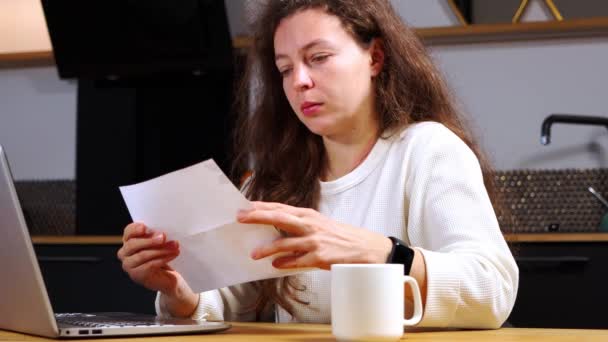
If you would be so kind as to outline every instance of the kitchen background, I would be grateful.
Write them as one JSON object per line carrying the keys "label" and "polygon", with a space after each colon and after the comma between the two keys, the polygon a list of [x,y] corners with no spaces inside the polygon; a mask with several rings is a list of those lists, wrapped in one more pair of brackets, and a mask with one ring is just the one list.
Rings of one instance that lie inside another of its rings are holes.
{"label": "kitchen background", "polygon": [[[513,232],[598,232],[601,217],[606,211],[586,188],[591,185],[608,197],[608,127],[559,124],[552,125],[551,144],[544,146],[540,143],[541,124],[548,115],[558,113],[608,117],[608,26],[604,23],[598,34],[575,37],[564,35],[560,38],[484,40],[466,43],[452,41],[432,43],[429,48],[455,93],[475,132],[498,171],[497,180],[503,199],[508,205],[509,213],[499,213],[502,224]],[[21,67],[13,63],[4,67],[0,58],[0,142],[8,153],[14,176],[20,182],[19,189],[22,202],[38,205],[42,197],[35,181],[46,180],[69,192],[51,191],[73,206],[73,182],[76,177],[77,82],[60,80],[54,66]],[[608,304],[608,295],[602,285],[607,273],[605,263],[608,258],[607,239],[602,234],[564,235],[558,238],[510,236],[521,272],[518,302],[509,322],[517,326],[544,327],[608,327],[600,308]],[[79,274],[89,274],[90,283],[74,282],[58,276],[68,271],[57,264],[42,265],[54,304],[59,311],[114,311],[113,301],[100,297],[95,307],[81,307],[85,294],[79,295],[82,288],[103,292],[108,283],[99,284],[99,274],[114,274],[108,278],[125,288],[125,302],[150,311],[151,295],[134,286],[117,272],[114,248],[62,245],[59,251],[55,245],[38,240],[38,253],[77,254],[85,251],[101,255],[105,268],[99,272],[86,265],[77,265]],[[0,0],[0,54],[50,50],[51,46],[39,0]],[[461,24],[446,0],[391,0],[405,21],[418,28],[457,26]],[[467,16],[475,22],[484,23],[509,21],[521,1],[500,1],[471,1],[475,10]],[[247,2],[256,0],[225,0],[232,37],[246,36]],[[595,6],[594,14],[608,16],[608,1],[556,1],[565,17],[582,15],[568,6]],[[546,1],[533,0],[519,18],[521,22],[554,19]],[[54,217],[60,223],[71,218]],[[41,220],[38,227],[50,226]],[[114,136],[107,134],[109,145]]]}
{"label": "kitchen background", "polygon": [[[608,115],[607,81],[608,77],[608,36],[587,38],[571,38],[525,41],[511,41],[465,44],[441,44],[431,46],[432,53],[459,99],[483,145],[499,170],[526,169],[583,168],[608,167],[608,133],[605,128],[589,126],[555,125],[552,131],[552,143],[546,147],[539,144],[542,119],[552,113],[567,113],[593,115]],[[9,153],[15,179],[75,179],[76,133],[76,82],[59,80],[54,66],[30,68],[0,68],[0,141]],[[39,0],[2,0],[0,4],[0,53],[49,50],[50,44]],[[441,0],[392,0],[395,6],[406,20],[417,27],[445,26],[459,24]],[[230,0],[225,3],[233,36],[247,34],[243,18],[244,0]]]}

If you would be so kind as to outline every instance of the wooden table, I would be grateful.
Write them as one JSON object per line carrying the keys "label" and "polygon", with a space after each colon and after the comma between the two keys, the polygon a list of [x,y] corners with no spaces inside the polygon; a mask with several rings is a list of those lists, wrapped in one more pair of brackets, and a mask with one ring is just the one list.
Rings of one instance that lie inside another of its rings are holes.
{"label": "wooden table", "polygon": [[[304,341],[334,341],[330,325],[308,324],[282,324],[260,323],[233,323],[233,327],[227,331],[215,334],[128,338],[94,339],[87,340],[93,342],[126,340],[133,341],[162,342],[185,341],[244,341],[248,342],[277,341],[291,341],[295,342]],[[608,341],[608,330],[582,330],[560,329],[528,329],[505,328],[497,330],[467,331],[408,331],[401,340],[410,341],[464,341],[468,342],[483,341],[535,342],[540,341],[566,341],[571,342]],[[54,341],[49,339],[0,330],[0,341]]]}
{"label": "wooden table", "polygon": [[[510,242],[518,242],[520,243],[527,242],[608,242],[608,233],[521,233],[519,234],[505,234],[505,239]],[[94,244],[97,245],[114,245],[118,246],[122,244],[122,236],[115,236],[113,235],[107,236],[73,235],[67,236],[54,236],[36,235],[32,237],[33,243],[39,245],[59,245],[63,244],[80,245]]]}

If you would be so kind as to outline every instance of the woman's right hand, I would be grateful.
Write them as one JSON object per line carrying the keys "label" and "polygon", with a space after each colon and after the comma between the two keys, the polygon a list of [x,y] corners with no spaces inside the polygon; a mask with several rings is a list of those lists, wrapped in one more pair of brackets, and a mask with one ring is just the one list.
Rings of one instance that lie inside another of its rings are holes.
{"label": "woman's right hand", "polygon": [[124,229],[122,246],[116,254],[121,261],[123,269],[133,281],[153,291],[160,291],[164,296],[164,304],[171,315],[178,317],[187,317],[193,312],[198,304],[198,295],[193,292],[179,273],[170,267],[167,263],[179,256],[179,245],[177,241],[166,241],[166,235],[161,232],[155,232],[140,223],[131,223]]}

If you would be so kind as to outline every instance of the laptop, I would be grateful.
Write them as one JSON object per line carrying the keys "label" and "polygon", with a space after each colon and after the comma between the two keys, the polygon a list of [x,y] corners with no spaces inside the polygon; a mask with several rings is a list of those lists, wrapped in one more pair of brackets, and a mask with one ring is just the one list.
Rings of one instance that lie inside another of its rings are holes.
{"label": "laptop", "polygon": [[218,332],[231,328],[230,324],[224,322],[198,321],[187,319],[164,319],[151,315],[143,315],[128,313],[54,313],[50,302],[16,192],[7,160],[2,146],[0,146],[0,230],[2,234],[0,241],[0,270],[2,277],[0,284],[0,329],[8,330],[54,338],[78,338],[111,336],[204,333]]}

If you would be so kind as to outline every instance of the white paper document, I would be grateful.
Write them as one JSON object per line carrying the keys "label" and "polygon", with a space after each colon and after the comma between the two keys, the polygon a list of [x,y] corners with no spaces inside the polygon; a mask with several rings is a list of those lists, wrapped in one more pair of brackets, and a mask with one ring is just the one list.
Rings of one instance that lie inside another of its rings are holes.
{"label": "white paper document", "polygon": [[274,268],[271,263],[277,255],[258,260],[251,259],[250,255],[253,249],[277,239],[281,235],[273,226],[263,225],[241,224],[236,221],[236,215],[239,209],[246,209],[250,207],[250,203],[229,180],[213,160],[206,161],[138,184],[120,187],[123,198],[134,222],[141,222],[153,230],[165,232],[168,240],[178,240],[180,247],[180,255],[169,264],[181,274],[195,292],[200,292],[256,280],[279,277],[302,272],[311,269],[299,269],[281,270]]}

